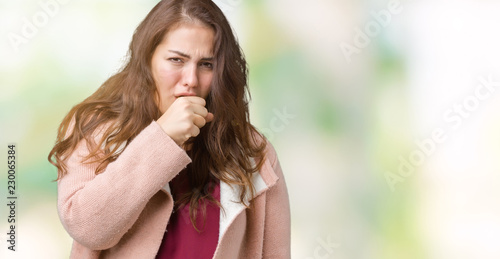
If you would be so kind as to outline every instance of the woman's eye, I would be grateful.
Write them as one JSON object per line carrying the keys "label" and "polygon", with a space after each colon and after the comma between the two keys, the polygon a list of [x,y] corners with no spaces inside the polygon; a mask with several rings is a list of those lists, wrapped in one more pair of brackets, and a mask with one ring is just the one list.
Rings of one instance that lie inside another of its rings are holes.
{"label": "woman's eye", "polygon": [[169,58],[169,60],[175,63],[180,63],[183,61],[179,58]]}
{"label": "woman's eye", "polygon": [[208,62],[204,62],[200,65],[203,67],[207,68],[212,69],[213,67],[212,63]]}

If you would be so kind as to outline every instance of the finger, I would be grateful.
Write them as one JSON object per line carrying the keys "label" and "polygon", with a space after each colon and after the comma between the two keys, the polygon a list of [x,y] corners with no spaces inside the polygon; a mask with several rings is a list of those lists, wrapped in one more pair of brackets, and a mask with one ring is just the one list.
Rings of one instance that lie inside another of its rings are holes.
{"label": "finger", "polygon": [[197,104],[193,104],[190,106],[192,111],[195,115],[199,115],[203,117],[206,117],[208,113],[208,110],[203,106]]}
{"label": "finger", "polygon": [[204,126],[205,126],[206,122],[205,118],[199,115],[195,115],[193,121],[193,123],[196,127],[201,128]]}
{"label": "finger", "polygon": [[197,96],[185,96],[183,97],[179,97],[179,99],[182,98],[191,102],[191,103],[198,104],[205,107],[206,103],[205,99],[202,98]]}
{"label": "finger", "polygon": [[197,127],[192,127],[191,134],[192,137],[195,137],[199,135],[200,131],[201,130]]}
{"label": "finger", "polygon": [[206,123],[213,121],[214,117],[214,114],[209,112],[208,113],[206,117],[205,116]]}

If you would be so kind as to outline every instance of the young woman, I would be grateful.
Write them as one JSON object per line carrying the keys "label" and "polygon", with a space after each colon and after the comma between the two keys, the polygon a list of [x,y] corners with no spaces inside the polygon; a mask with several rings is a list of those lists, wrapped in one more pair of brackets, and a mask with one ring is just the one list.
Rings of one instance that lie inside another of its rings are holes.
{"label": "young woman", "polygon": [[239,46],[223,13],[213,2],[206,0],[166,0],[157,4],[135,31],[129,50],[129,58],[122,70],[110,78],[92,95],[71,110],[60,125],[56,143],[48,158],[58,169],[58,210],[62,224],[73,239],[71,258],[253,258],[290,258],[290,216],[288,196],[283,174],[275,152],[270,143],[250,124],[248,110],[247,66]]}

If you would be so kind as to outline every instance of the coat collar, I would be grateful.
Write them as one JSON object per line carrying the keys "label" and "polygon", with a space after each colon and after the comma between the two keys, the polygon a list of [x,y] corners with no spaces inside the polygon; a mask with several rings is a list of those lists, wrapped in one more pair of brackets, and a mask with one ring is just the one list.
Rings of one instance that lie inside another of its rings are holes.
{"label": "coat collar", "polygon": [[[238,215],[244,211],[246,207],[240,202],[240,198],[241,187],[236,185],[220,182],[220,202],[223,208],[220,211],[219,234],[219,242],[220,242],[225,232]],[[251,180],[254,186],[255,190],[254,198],[265,192],[277,182],[278,178],[268,160],[266,160],[260,171],[254,173]],[[249,195],[244,199],[246,204],[250,203]],[[255,166],[255,161],[252,157],[252,164]]]}

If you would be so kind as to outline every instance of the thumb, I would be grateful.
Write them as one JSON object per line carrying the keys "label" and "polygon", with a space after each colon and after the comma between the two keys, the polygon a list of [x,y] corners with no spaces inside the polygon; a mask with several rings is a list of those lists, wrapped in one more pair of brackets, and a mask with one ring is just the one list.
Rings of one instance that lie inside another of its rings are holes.
{"label": "thumb", "polygon": [[205,118],[205,119],[207,123],[213,121],[214,117],[214,114],[209,112]]}

